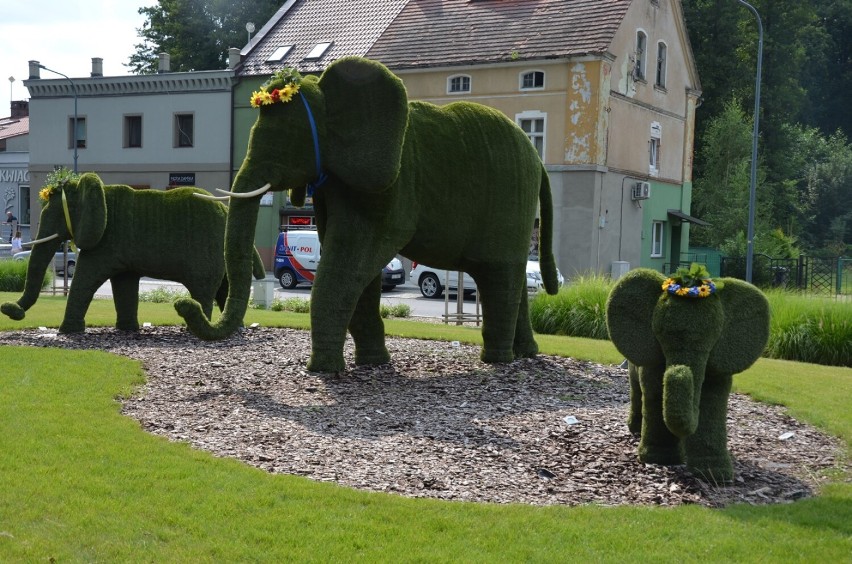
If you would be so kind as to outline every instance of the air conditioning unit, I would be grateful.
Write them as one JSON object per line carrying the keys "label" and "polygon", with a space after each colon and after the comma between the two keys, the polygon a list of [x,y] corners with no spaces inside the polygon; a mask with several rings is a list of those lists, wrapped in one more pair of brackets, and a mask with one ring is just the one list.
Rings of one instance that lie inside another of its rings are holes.
{"label": "air conditioning unit", "polygon": [[651,188],[650,183],[642,181],[643,182],[636,182],[633,187],[632,192],[632,200],[642,200],[650,198]]}

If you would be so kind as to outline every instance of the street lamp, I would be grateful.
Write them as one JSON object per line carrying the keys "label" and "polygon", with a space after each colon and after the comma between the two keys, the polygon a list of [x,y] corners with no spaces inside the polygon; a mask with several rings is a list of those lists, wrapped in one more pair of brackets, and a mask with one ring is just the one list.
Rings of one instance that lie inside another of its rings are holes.
{"label": "street lamp", "polygon": [[760,93],[763,43],[763,27],[759,13],[752,5],[742,0],[736,0],[753,12],[757,21],[759,35],[755,89],[755,100],[753,122],[753,135],[749,203],[746,263],[746,282],[752,282],[752,274],[754,247],[753,243],[754,235],[754,224],[756,192],[756,181],[759,121]]}
{"label": "street lamp", "polygon": [[13,99],[13,84],[15,80],[14,76],[10,76],[8,79],[10,83],[10,106]]}
{"label": "street lamp", "polygon": [[255,24],[252,22],[247,22],[245,26],[245,28],[248,34],[248,43],[252,42],[251,41],[251,35],[255,30]]}
{"label": "street lamp", "polygon": [[78,159],[78,153],[77,149],[78,141],[77,137],[78,133],[78,102],[76,85],[72,79],[66,75],[57,71],[48,68],[42,64],[38,64],[39,68],[63,77],[71,83],[74,97],[74,121],[72,138],[73,150],[73,171],[76,175],[78,171],[78,167],[77,163]]}

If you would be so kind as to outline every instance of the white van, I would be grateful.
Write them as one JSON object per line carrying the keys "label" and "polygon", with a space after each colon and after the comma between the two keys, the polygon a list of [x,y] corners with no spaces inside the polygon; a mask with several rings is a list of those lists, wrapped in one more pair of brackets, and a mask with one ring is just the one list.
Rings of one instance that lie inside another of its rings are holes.
{"label": "white van", "polygon": [[[276,244],[273,271],[281,286],[286,289],[292,289],[301,284],[311,284],[315,277],[321,254],[321,250],[317,230],[289,230],[280,233]],[[382,270],[382,291],[389,291],[405,281],[405,274],[401,261],[397,258],[393,258]]]}

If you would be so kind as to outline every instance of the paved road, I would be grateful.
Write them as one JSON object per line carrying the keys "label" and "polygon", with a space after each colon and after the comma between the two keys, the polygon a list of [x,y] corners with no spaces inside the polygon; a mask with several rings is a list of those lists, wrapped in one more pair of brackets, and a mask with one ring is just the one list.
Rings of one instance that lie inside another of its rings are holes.
{"label": "paved road", "polygon": [[[413,317],[423,317],[442,318],[446,311],[453,315],[458,312],[456,293],[450,294],[449,304],[445,304],[445,299],[428,299],[422,296],[418,288],[414,284],[406,283],[382,294],[382,303],[392,306],[401,303],[409,305]],[[175,282],[150,278],[143,278],[140,282],[140,292],[146,292],[161,288],[165,288],[176,291],[186,291],[181,284]],[[310,299],[310,286],[298,287],[292,290],[285,290],[275,281],[275,299],[283,299],[294,297]],[[472,316],[476,314],[477,305],[474,297],[465,298],[463,305],[463,311],[465,315]],[[112,294],[110,283],[106,282],[96,293],[96,297],[111,298]]]}

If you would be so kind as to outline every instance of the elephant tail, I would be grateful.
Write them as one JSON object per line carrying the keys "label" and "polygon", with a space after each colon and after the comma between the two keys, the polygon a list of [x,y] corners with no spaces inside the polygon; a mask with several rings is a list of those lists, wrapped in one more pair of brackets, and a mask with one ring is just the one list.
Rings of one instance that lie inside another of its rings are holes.
{"label": "elephant tail", "polygon": [[254,249],[253,266],[253,275],[255,279],[260,280],[264,279],[266,276],[266,271],[259,253],[255,247]]}
{"label": "elephant tail", "polygon": [[553,203],[548,174],[542,163],[541,168],[541,181],[539,194],[540,212],[539,257],[541,275],[546,292],[551,295],[557,294],[559,289],[555,259],[553,255]]}

